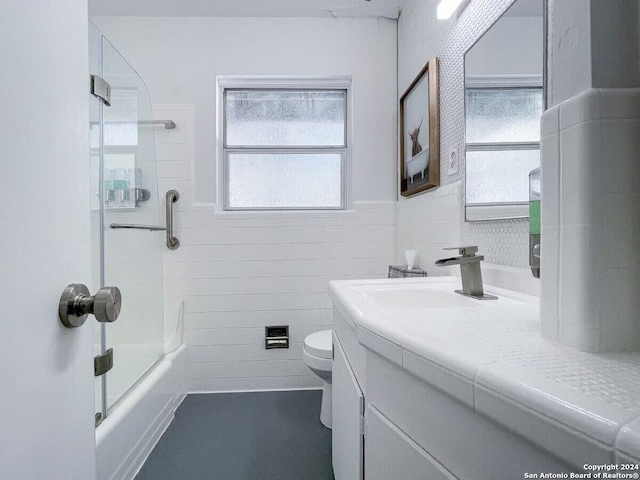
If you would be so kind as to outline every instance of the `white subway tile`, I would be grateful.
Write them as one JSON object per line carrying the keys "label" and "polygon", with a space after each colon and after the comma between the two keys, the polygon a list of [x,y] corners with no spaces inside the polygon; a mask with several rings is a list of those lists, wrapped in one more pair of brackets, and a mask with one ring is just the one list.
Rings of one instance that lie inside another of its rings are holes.
{"label": "white subway tile", "polygon": [[550,108],[544,112],[541,118],[541,139],[544,139],[546,136],[559,133],[560,129],[560,106],[559,104]]}
{"label": "white subway tile", "polygon": [[167,129],[163,127],[157,127],[154,131],[155,135],[155,140],[156,144],[179,144],[186,145],[186,130],[184,125],[176,125],[176,127],[172,129]]}
{"label": "white subway tile", "polygon": [[183,110],[174,110],[163,108],[158,109],[155,105],[153,108],[153,118],[156,120],[171,120],[178,126],[184,127],[186,124],[186,112]]}
{"label": "white subway tile", "polygon": [[588,121],[601,118],[601,108],[602,100],[600,90],[594,89],[588,89],[581,93],[562,103],[560,107],[560,129],[563,130]]}
{"label": "white subway tile", "polygon": [[242,378],[265,377],[298,376],[306,375],[310,371],[300,358],[293,360],[274,360],[252,361],[226,362],[207,362],[189,363],[189,370],[190,378]]}
{"label": "white subway tile", "polygon": [[168,263],[164,264],[165,278],[170,279],[226,278],[261,277],[282,277],[327,276],[340,277],[352,275],[377,276],[386,275],[389,263],[394,263],[394,259],[390,257],[379,257],[381,258],[328,259],[262,260],[258,261],[250,260],[226,261],[213,262],[199,261]]}
{"label": "white subway tile", "polygon": [[599,351],[606,351],[635,350],[640,339],[640,322],[638,322],[638,313],[640,309],[640,297],[638,293],[637,279],[638,275],[637,266],[626,266],[622,268],[607,267],[603,273],[604,294],[603,309],[600,325],[600,340]]}
{"label": "white subway tile", "polygon": [[[604,234],[598,226],[562,226],[560,233],[560,307],[559,311],[560,321],[560,335],[563,340],[569,342],[573,345],[586,345],[592,351],[592,345],[598,345],[598,338],[590,335],[598,335],[599,320],[602,314],[603,296],[603,283],[602,279],[603,265],[602,251]],[[573,334],[578,336],[574,339],[570,338]],[[580,326],[585,327],[581,332]]]}
{"label": "white subway tile", "polygon": [[165,161],[163,162],[158,162],[157,167],[157,174],[159,178],[170,178],[183,179],[185,176],[185,161]]}
{"label": "white subway tile", "polygon": [[271,377],[237,378],[219,379],[190,379],[188,384],[190,392],[211,392],[240,391],[281,390],[312,388],[322,388],[322,380],[314,374],[310,375],[298,376]]}
{"label": "white subway tile", "polygon": [[541,332],[544,337],[552,339],[557,339],[558,333],[559,311],[560,259],[559,255],[560,247],[560,227],[556,226],[546,226],[542,226],[541,247],[544,252],[541,257],[541,275],[545,280],[541,282],[540,303],[540,310]]}
{"label": "white subway tile", "polygon": [[207,262],[230,261],[294,260],[371,258],[372,259],[381,258],[386,254],[391,257],[394,247],[394,242],[383,242],[379,243],[367,242],[353,242],[349,243],[295,244],[215,245],[185,245],[174,251],[163,251],[163,258],[167,263],[182,262]]}
{"label": "white subway tile", "polygon": [[[190,346],[195,345],[203,346],[222,345],[264,345],[265,331],[264,327],[246,328],[235,327],[235,328],[192,329],[185,330],[185,343]],[[325,325],[290,325],[289,331],[290,343],[303,343],[306,336],[315,332],[327,329]]]}
{"label": "white subway tile", "polygon": [[541,202],[541,221],[543,225],[558,226],[560,221],[560,181],[561,177],[560,172],[560,133],[555,133],[543,137],[541,141],[541,165],[542,191],[541,196],[545,200]]}
{"label": "white subway tile", "polygon": [[328,288],[328,282],[337,278],[330,276],[319,276],[293,277],[269,277],[235,278],[213,279],[168,279],[165,283],[166,289],[174,295],[185,296],[210,295],[214,291],[217,295],[250,294],[302,293],[325,293]]}
{"label": "white subway tile", "polygon": [[187,346],[187,359],[191,363],[231,362],[236,361],[258,361],[281,360],[298,360],[302,359],[303,343],[290,344],[289,349],[273,349],[267,350],[262,342],[261,344],[241,345],[208,345],[204,346],[196,345]]}
{"label": "white subway tile", "polygon": [[601,200],[598,194],[601,189],[603,171],[602,162],[602,123],[598,121],[586,122],[561,131],[561,183],[560,190],[561,220],[563,225],[579,225],[600,223],[603,214]]}
{"label": "white subway tile", "polygon": [[[326,292],[328,281],[333,279],[386,277],[389,264],[395,263],[396,221],[396,202],[356,202],[353,210],[337,212],[261,212],[221,213],[190,210],[189,180],[193,149],[193,110],[190,106],[172,105],[155,105],[154,117],[173,120],[178,127],[173,130],[156,130],[159,201],[162,206],[165,191],[176,188],[182,195],[175,207],[176,236],[181,239],[181,248],[168,252],[159,236],[152,252],[146,252],[142,236],[136,249],[127,250],[125,238],[121,242],[124,249],[122,260],[133,282],[139,275],[132,261],[150,261],[160,248],[163,262],[165,299],[165,336],[168,340],[175,333],[179,304],[184,301],[185,342],[188,346],[192,391],[219,391],[319,387],[323,382],[302,363],[302,342],[307,334],[332,327],[332,305]],[[264,325],[290,325],[291,348],[286,350],[264,350]],[[417,216],[421,214],[421,206],[413,208]],[[442,204],[454,204],[455,199],[447,199]]]}
{"label": "white subway tile", "polygon": [[333,320],[331,307],[324,309],[290,310],[237,311],[233,312],[191,312],[185,314],[185,328],[189,329],[208,328],[247,328],[264,327],[270,325],[318,326],[331,326]]}
{"label": "white subway tile", "polygon": [[326,293],[299,293],[279,294],[253,294],[219,295],[214,294],[205,296],[181,296],[185,301],[185,312],[212,312],[266,310],[294,310],[318,308],[329,308],[333,305]]}

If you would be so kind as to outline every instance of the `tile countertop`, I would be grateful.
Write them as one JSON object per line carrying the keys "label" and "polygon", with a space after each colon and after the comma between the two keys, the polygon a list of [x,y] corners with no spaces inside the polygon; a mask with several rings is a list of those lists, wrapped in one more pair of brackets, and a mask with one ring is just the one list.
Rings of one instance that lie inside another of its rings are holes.
{"label": "tile countertop", "polygon": [[[640,463],[640,352],[609,354],[592,354],[575,351],[539,336],[539,298],[487,286],[485,291],[518,301],[507,304],[482,305],[472,307],[384,310],[361,293],[362,286],[389,285],[389,280],[332,281],[329,285],[329,293],[334,305],[357,336],[359,343],[444,392],[568,462],[581,468],[584,463]],[[450,282],[452,290],[461,287],[457,277],[393,279],[394,285]]]}

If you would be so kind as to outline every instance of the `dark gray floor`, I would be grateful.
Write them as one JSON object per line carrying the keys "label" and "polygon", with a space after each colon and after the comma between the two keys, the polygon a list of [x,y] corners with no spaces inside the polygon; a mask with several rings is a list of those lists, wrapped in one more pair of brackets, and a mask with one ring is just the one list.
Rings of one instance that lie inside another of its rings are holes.
{"label": "dark gray floor", "polygon": [[188,395],[176,412],[175,418],[154,449],[135,480],[333,480],[331,461],[331,431],[322,426],[319,420],[321,390],[311,391],[243,393],[223,394],[200,394]]}

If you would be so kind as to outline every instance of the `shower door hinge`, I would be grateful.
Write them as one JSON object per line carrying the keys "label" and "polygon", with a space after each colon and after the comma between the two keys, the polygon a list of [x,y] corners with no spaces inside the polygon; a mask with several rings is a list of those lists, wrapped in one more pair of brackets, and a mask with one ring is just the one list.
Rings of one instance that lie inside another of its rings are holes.
{"label": "shower door hinge", "polygon": [[96,428],[101,424],[103,419],[102,414],[103,413],[97,412],[95,415],[95,426]]}
{"label": "shower door hinge", "polygon": [[96,75],[91,75],[91,94],[99,98],[101,98],[106,106],[110,106],[110,99],[111,89],[110,84],[100,77]]}
{"label": "shower door hinge", "polygon": [[367,430],[366,419],[364,415],[361,415],[360,418],[360,426],[359,424],[360,430],[360,435],[366,438],[367,434]]}
{"label": "shower door hinge", "polygon": [[109,348],[104,354],[94,357],[94,376],[100,376],[106,373],[113,368],[113,348]]}

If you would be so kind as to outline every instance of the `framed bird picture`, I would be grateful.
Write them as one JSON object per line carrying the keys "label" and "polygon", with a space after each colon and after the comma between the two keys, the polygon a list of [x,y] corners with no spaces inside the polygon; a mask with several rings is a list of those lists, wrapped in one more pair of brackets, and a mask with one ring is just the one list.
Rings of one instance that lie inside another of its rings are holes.
{"label": "framed bird picture", "polygon": [[440,185],[440,150],[438,58],[430,59],[400,99],[399,109],[400,129],[400,195],[407,197],[422,191],[436,187]]}

